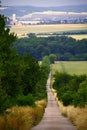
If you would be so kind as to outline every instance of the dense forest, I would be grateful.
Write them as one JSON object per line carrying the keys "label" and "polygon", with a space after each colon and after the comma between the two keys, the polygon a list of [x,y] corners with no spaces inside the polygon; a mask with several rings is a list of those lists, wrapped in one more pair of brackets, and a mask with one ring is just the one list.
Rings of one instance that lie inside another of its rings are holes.
{"label": "dense forest", "polygon": [[72,60],[73,61],[78,60],[80,61],[87,60],[87,39],[77,40],[74,39],[70,37],[64,36],[58,36],[42,37],[37,37],[32,35],[31,34],[29,38],[25,38],[19,39],[16,41],[14,45],[18,52],[22,55],[26,53],[26,52],[31,54],[32,56],[38,60],[41,60],[44,56],[52,54],[56,55],[56,60],[64,61],[68,61]]}
{"label": "dense forest", "polygon": [[34,106],[35,104],[34,105],[35,100],[46,98],[46,83],[50,69],[50,64],[49,59],[47,56],[42,58],[42,64],[39,64],[38,61],[29,54],[26,54],[22,56],[14,49],[13,44],[17,39],[17,37],[15,34],[11,33],[10,34],[10,29],[6,28],[5,27],[5,20],[6,18],[4,16],[0,15],[0,113],[3,113],[5,109],[15,105],[21,106],[26,105],[30,105]]}

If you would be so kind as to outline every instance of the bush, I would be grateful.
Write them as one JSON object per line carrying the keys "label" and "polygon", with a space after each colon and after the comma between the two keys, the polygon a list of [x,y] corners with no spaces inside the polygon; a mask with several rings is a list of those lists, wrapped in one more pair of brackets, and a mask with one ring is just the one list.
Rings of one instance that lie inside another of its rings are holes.
{"label": "bush", "polygon": [[77,106],[84,107],[87,103],[87,81],[83,81],[80,85],[80,86],[77,93],[76,94],[74,98],[74,101],[73,102],[75,106]]}
{"label": "bush", "polygon": [[70,105],[71,103],[72,105],[73,97],[73,93],[69,91],[65,93],[64,93],[62,97],[63,104],[66,106]]}
{"label": "bush", "polygon": [[62,101],[65,106],[73,104],[74,106],[78,106],[83,107],[87,104],[87,84],[86,75],[78,75],[80,76],[74,75],[72,76],[64,72],[65,73],[62,73],[56,72],[54,76],[54,81],[55,79],[53,86],[57,91],[58,99]]}
{"label": "bush", "polygon": [[29,105],[30,106],[34,106],[35,105],[34,101],[35,103],[34,96],[33,98],[32,94],[28,94],[27,96],[21,95],[18,96],[17,100],[17,104],[20,106],[25,106]]}
{"label": "bush", "polygon": [[9,97],[5,92],[5,91],[0,88],[0,113],[2,113],[5,109],[6,111],[6,107],[7,108],[10,106]]}

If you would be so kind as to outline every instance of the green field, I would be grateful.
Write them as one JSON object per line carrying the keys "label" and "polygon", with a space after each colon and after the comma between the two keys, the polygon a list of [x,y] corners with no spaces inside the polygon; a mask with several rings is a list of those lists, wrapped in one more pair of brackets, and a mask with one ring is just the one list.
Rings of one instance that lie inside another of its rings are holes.
{"label": "green field", "polygon": [[59,33],[67,31],[78,31],[87,30],[87,24],[54,24],[52,25],[22,25],[16,26],[16,25],[11,27],[11,32],[15,32],[18,36],[18,37],[22,37],[20,36],[25,35],[29,33],[37,33],[35,34],[42,33]]}
{"label": "green field", "polygon": [[70,74],[78,74],[76,75],[83,74],[87,74],[87,61],[62,61],[58,62],[54,62],[56,63],[52,65],[52,72],[54,75],[55,71],[63,72],[64,71]]}

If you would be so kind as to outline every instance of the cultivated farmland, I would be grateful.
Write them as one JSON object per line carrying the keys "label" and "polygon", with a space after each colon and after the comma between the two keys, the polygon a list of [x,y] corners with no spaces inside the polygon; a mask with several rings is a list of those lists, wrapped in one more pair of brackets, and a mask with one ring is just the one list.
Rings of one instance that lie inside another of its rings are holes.
{"label": "cultivated farmland", "polygon": [[71,37],[77,40],[86,39],[87,39],[87,34],[80,34],[76,35],[69,35],[69,37]]}
{"label": "cultivated farmland", "polygon": [[67,31],[78,31],[87,30],[87,24],[56,24],[54,25],[28,25],[24,26],[26,25],[12,26],[11,28],[11,32],[15,32],[18,36],[19,37],[23,35],[26,35],[28,33],[37,33],[35,34],[42,33],[61,33]]}

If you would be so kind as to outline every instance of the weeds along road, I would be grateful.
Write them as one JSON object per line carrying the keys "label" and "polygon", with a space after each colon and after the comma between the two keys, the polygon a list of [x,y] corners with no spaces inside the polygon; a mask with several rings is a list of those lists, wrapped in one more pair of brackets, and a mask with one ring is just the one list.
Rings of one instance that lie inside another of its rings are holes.
{"label": "weeds along road", "polygon": [[47,91],[48,99],[47,107],[46,107],[44,115],[40,123],[36,126],[31,129],[32,130],[76,130],[76,127],[74,126],[73,125],[68,119],[62,116],[60,112],[56,101],[55,102],[55,98],[51,90],[50,85],[51,78],[51,74],[49,74],[49,76],[46,87],[47,87]]}

